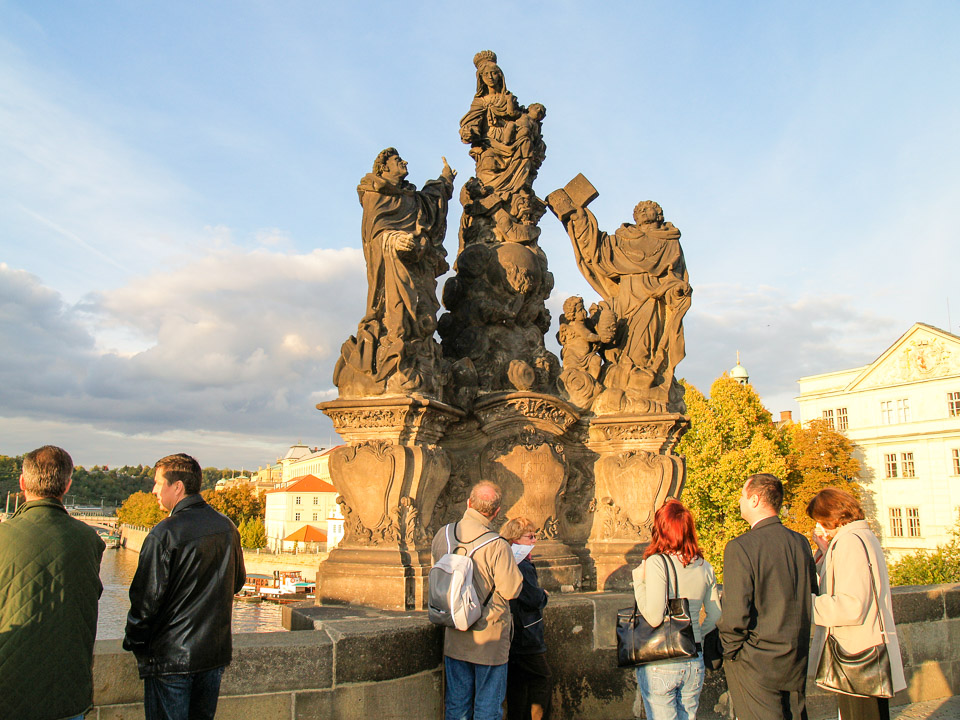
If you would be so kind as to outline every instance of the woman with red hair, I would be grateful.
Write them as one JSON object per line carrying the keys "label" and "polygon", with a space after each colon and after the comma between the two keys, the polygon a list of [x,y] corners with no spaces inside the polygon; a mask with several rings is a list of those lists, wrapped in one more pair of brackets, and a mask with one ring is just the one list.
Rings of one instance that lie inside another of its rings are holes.
{"label": "woman with red hair", "polygon": [[[663,623],[666,597],[688,598],[693,630],[699,653],[695,658],[672,659],[638,666],[636,670],[638,685],[645,707],[648,720],[692,720],[696,717],[704,676],[702,640],[716,625],[721,613],[716,578],[712,567],[704,558],[698,543],[692,513],[680,502],[670,498],[655,514],[651,541],[646,550],[643,561],[633,572],[635,598],[640,612],[651,626],[656,627]],[[668,562],[671,578],[677,578],[677,595],[671,582],[667,582]],[[702,627],[699,621],[701,607],[706,613]]]}

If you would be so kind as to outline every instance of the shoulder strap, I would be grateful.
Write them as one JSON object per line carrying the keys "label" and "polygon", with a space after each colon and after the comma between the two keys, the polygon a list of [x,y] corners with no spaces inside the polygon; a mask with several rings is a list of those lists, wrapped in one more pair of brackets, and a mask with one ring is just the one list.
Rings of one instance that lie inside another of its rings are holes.
{"label": "shoulder strap", "polygon": [[673,594],[674,598],[679,598],[678,579],[676,570],[673,566],[672,559],[665,554],[659,554],[663,561],[664,565],[666,584],[666,592],[667,600],[670,600],[670,593],[671,577],[670,568],[673,567],[672,586],[673,584]]}
{"label": "shoulder strap", "polygon": [[486,535],[492,535],[494,536],[475,546],[470,550],[468,551],[467,556],[470,557],[477,551],[483,547],[493,542],[498,539],[502,539],[500,535],[494,531],[491,530],[479,536],[474,540],[470,542],[475,543],[477,542]]}
{"label": "shoulder strap", "polygon": [[[866,557],[870,576],[871,588],[877,609],[878,619],[882,636],[886,636],[883,620],[883,610],[880,604],[878,593],[874,576],[874,572],[870,554],[864,541],[860,536],[853,532],[852,534],[858,539],[863,547]],[[832,562],[831,569],[831,577],[830,594],[835,593],[835,561]],[[832,548],[834,555],[836,551],[836,545]],[[826,632],[830,633],[831,628],[829,626]]]}

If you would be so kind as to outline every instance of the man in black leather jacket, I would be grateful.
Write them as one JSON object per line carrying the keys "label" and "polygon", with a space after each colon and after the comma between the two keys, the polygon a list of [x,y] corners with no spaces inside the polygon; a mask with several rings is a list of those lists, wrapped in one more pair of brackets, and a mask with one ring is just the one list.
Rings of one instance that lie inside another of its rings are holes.
{"label": "man in black leather jacket", "polygon": [[179,453],[157,461],[153,494],[170,515],[155,526],[144,540],[137,569],[130,588],[131,609],[128,615],[123,647],[136,655],[140,675],[144,680],[144,703],[146,720],[213,720],[216,709],[222,672],[232,657],[231,617],[233,596],[245,582],[245,570],[238,531],[231,521],[208,505],[199,493],[203,473],[195,458]]}

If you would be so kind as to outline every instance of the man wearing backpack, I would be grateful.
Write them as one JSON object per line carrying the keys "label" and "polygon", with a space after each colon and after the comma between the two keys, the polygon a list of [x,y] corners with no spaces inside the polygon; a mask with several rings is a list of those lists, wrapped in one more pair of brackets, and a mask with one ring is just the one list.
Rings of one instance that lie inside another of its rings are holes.
{"label": "man wearing backpack", "polygon": [[444,655],[446,684],[445,705],[445,720],[500,720],[505,696],[510,643],[512,635],[512,618],[508,601],[518,596],[522,585],[522,577],[509,544],[497,535],[492,528],[492,521],[499,514],[502,496],[498,485],[485,481],[473,486],[463,518],[452,526],[442,527],[433,540],[432,553],[434,565],[446,554],[454,552],[471,556],[473,561],[473,585],[482,606],[480,616],[466,631],[445,626]]}

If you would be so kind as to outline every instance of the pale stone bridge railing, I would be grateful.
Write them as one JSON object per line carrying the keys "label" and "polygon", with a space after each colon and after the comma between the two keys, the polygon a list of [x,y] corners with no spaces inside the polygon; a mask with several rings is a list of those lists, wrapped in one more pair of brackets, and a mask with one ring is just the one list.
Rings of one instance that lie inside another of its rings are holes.
{"label": "pale stone bridge railing", "polygon": [[[289,607],[284,608],[284,625],[298,631],[235,635],[234,662],[224,676],[218,720],[274,720],[338,719],[419,720],[442,717],[442,651],[440,630],[429,623],[424,613],[375,611],[357,607]],[[545,630],[550,660],[557,678],[555,718],[631,719],[636,683],[632,672],[615,668],[613,627],[616,608],[630,604],[629,594],[585,593],[553,596],[545,612]],[[960,695],[960,584],[894,588],[894,606],[909,686],[893,700],[894,705]],[[118,640],[98,641],[94,669],[96,710],[87,718],[101,720],[142,717],[142,687],[132,655],[122,651]],[[708,673],[699,717],[719,717],[716,707],[724,687],[721,673]],[[808,699],[812,718],[824,718],[836,709],[826,694],[813,691]]]}

